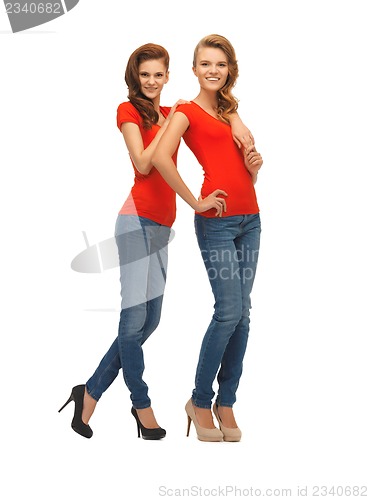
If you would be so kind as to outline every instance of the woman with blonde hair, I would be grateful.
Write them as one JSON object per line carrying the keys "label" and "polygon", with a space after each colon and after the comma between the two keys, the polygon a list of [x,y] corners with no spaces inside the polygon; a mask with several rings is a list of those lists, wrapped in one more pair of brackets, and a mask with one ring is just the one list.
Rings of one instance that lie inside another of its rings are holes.
{"label": "woman with blonde hair", "polygon": [[[195,227],[198,243],[215,299],[213,316],[203,339],[200,351],[192,396],[185,407],[188,418],[188,435],[191,422],[195,423],[198,439],[205,441],[240,441],[241,432],[236,422],[232,408],[235,402],[249,334],[250,295],[254,280],[257,264],[261,229],[258,205],[254,187],[263,160],[253,144],[240,150],[233,141],[230,123],[239,105],[232,92],[238,76],[238,66],[233,46],[225,37],[215,34],[204,37],[194,49],[193,71],[199,81],[200,89],[196,98],[189,102],[178,106],[171,121],[161,139],[152,158],[153,164],[172,188],[195,210]],[[172,158],[182,137],[204,170],[204,178],[200,199],[195,197],[180,177]],[[213,384],[217,377],[218,391],[213,407],[213,411],[219,423],[220,429],[214,425],[211,409],[214,395]]]}

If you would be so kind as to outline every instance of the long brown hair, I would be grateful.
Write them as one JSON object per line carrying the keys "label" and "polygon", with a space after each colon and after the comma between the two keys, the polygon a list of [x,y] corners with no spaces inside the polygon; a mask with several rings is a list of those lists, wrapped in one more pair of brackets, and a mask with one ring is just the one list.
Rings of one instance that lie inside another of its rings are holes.
{"label": "long brown hair", "polygon": [[140,89],[139,70],[139,66],[142,62],[152,60],[163,59],[167,72],[169,67],[169,55],[166,49],[159,45],[151,43],[147,43],[134,51],[129,58],[125,73],[125,80],[128,87],[128,98],[133,105],[139,112],[142,118],[144,128],[149,129],[158,122],[159,116],[155,109],[152,101],[141,93]]}
{"label": "long brown hair", "polygon": [[211,34],[201,39],[194,50],[193,65],[195,67],[199,49],[205,47],[219,48],[224,52],[227,58],[229,73],[225,84],[217,93],[218,100],[217,115],[220,120],[229,124],[229,115],[237,110],[238,106],[238,100],[232,93],[233,88],[239,75],[238,66],[235,51],[231,43],[223,36],[215,34]]}

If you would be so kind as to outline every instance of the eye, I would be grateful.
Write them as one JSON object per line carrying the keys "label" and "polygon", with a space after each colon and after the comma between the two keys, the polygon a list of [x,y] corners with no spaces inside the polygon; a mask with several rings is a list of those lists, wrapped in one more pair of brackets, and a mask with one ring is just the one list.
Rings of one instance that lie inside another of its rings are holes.
{"label": "eye", "polygon": [[156,78],[163,78],[164,74],[165,73],[156,73]]}
{"label": "eye", "polygon": [[221,67],[225,67],[228,65],[225,63],[219,63],[219,66]]}
{"label": "eye", "polygon": [[207,62],[203,62],[199,65],[203,66],[207,66],[209,64]]}
{"label": "eye", "polygon": [[148,73],[143,72],[139,74],[141,75],[139,76],[144,77],[148,77],[149,76]]}

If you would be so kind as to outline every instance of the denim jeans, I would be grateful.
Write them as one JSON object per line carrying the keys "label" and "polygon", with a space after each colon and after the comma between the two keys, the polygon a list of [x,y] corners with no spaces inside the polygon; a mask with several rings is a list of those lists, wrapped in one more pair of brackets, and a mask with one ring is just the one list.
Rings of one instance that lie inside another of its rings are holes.
{"label": "denim jeans", "polygon": [[121,367],[124,379],[129,390],[132,403],[137,410],[148,407],[152,404],[148,395],[148,385],[143,381],[144,361],[142,345],[154,331],[159,324],[166,278],[168,251],[167,247],[170,234],[170,228],[159,224],[149,219],[133,215],[118,215],[115,231],[115,237],[118,249],[120,268],[121,296],[121,308],[118,335],[103,358],[92,376],[86,383],[87,391],[97,402],[103,393],[115,379]]}
{"label": "denim jeans", "polygon": [[248,341],[251,303],[250,298],[258,260],[261,227],[259,214],[213,218],[208,218],[195,214],[195,231],[215,300],[213,316],[202,342],[196,371],[195,382],[192,398],[195,405],[204,408],[210,408],[214,396],[213,383],[216,377],[219,386],[216,401],[218,405],[232,407],[236,400],[236,394],[243,367],[243,361]]}

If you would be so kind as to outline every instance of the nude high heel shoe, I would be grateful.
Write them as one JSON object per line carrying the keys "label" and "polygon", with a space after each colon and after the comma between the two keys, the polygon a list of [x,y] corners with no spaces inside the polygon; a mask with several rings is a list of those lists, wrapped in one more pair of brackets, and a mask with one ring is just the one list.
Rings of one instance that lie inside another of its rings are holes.
{"label": "nude high heel shoe", "polygon": [[212,429],[201,427],[198,422],[196,416],[194,408],[192,402],[192,398],[185,404],[185,409],[188,418],[187,437],[189,436],[189,432],[191,423],[191,420],[194,424],[196,429],[197,434],[197,438],[201,441],[212,442],[218,442],[223,440],[223,433],[217,428]]}
{"label": "nude high heel shoe", "polygon": [[223,425],[218,412],[218,408],[216,404],[216,402],[213,406],[213,412],[219,424],[221,432],[223,433],[223,440],[229,442],[237,442],[241,440],[242,433],[240,429],[238,427],[236,428],[230,428],[226,427]]}

